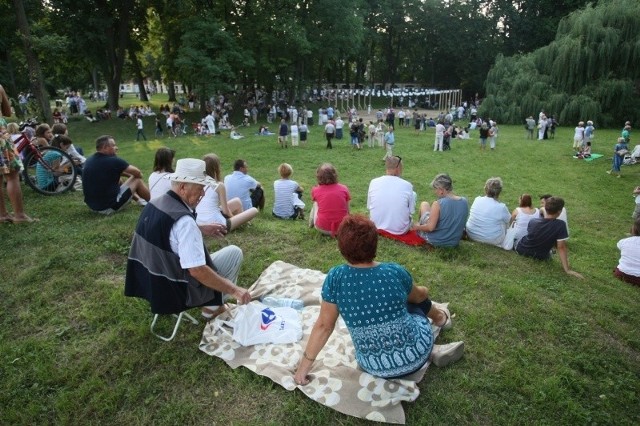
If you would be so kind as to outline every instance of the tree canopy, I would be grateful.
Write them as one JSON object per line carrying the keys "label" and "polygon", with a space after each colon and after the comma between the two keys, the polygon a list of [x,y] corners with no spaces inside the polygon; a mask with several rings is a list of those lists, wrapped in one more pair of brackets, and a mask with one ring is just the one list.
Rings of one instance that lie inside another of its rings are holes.
{"label": "tree canopy", "polygon": [[[263,0],[136,0],[132,1],[22,0],[30,29],[29,44],[18,43],[16,19],[10,19],[12,0],[0,0],[0,21],[0,78],[14,98],[19,90],[34,90],[34,82],[29,80],[26,45],[39,60],[44,85],[53,96],[56,90],[108,90],[110,108],[116,109],[121,82],[131,80],[141,86],[143,80],[162,81],[168,89],[169,100],[175,100],[174,81],[204,96],[232,87],[286,90],[290,101],[301,99],[306,88],[324,85],[370,86],[407,83],[440,89],[461,88],[467,98],[487,90],[491,116],[514,122],[532,108],[551,108],[569,120],[577,111],[607,115],[612,102],[628,104],[633,90],[633,76],[629,75],[637,61],[637,2],[630,0],[603,0],[567,16],[585,5],[587,0],[447,0],[285,0],[270,2]],[[509,100],[510,93],[521,94],[523,104]],[[597,16],[599,10],[611,10],[611,17]],[[586,102],[570,101],[574,93]],[[513,78],[508,82],[500,82],[506,74]],[[603,80],[594,85],[593,78]]]}

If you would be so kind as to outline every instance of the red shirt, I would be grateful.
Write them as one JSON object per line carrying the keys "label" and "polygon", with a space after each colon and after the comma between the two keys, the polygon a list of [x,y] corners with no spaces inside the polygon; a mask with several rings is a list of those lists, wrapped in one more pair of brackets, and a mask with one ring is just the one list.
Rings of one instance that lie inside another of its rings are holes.
{"label": "red shirt", "polygon": [[334,234],[343,218],[349,213],[349,208],[350,194],[348,188],[344,185],[338,183],[327,185],[319,185],[312,188],[311,193],[312,200],[318,202],[318,210],[315,225],[316,227]]}

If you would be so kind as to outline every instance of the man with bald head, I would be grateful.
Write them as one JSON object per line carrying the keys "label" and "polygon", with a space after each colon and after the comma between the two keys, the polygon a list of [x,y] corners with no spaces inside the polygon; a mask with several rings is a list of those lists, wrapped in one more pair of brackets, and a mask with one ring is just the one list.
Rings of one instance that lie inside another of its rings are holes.
{"label": "man with bald head", "polygon": [[369,211],[370,219],[375,223],[377,228],[395,235],[401,235],[406,233],[410,230],[412,223],[411,217],[415,210],[416,200],[416,194],[411,183],[401,178],[403,165],[401,156],[392,156],[385,159],[385,175],[373,179],[370,183],[368,193],[367,207]]}

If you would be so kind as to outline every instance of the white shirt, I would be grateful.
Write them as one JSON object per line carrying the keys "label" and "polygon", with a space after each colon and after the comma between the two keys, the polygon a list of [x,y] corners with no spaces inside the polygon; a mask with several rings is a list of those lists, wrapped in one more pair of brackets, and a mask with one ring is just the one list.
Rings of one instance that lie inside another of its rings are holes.
{"label": "white shirt", "polygon": [[206,264],[202,234],[195,221],[191,216],[183,216],[175,222],[170,231],[170,245],[173,252],[179,256],[181,267],[185,269],[202,266]]}
{"label": "white shirt", "polygon": [[474,201],[471,207],[469,217],[466,226],[467,233],[472,240],[495,245],[500,245],[504,239],[506,228],[511,216],[505,204],[487,196],[478,196]]}
{"label": "white shirt", "polygon": [[141,130],[142,128],[143,130],[143,122],[141,118],[138,118],[137,121],[137,129]]}
{"label": "white shirt", "polygon": [[171,173],[167,172],[156,172],[158,171],[150,173],[148,180],[150,193],[150,199],[153,199],[164,194],[171,189],[171,181],[164,178]]}
{"label": "white shirt", "polygon": [[640,276],[640,236],[633,236],[620,240],[617,244],[618,249],[621,251],[621,256],[619,261],[618,268],[623,273],[634,276]]}
{"label": "white shirt", "polygon": [[404,234],[409,230],[412,223],[411,216],[415,212],[416,196],[411,183],[397,176],[386,175],[373,179],[370,183],[368,191],[367,207],[369,211],[370,218],[376,225],[377,229],[383,229],[390,233],[398,235]]}
{"label": "white shirt", "polygon": [[222,214],[221,209],[219,195],[216,188],[206,187],[204,195],[196,207],[196,211],[197,215],[196,220],[197,224],[209,224],[213,223],[226,224],[226,220]]}
{"label": "white shirt", "polygon": [[292,124],[290,130],[291,135],[294,136],[298,136],[299,132],[299,129],[297,125],[296,124]]}

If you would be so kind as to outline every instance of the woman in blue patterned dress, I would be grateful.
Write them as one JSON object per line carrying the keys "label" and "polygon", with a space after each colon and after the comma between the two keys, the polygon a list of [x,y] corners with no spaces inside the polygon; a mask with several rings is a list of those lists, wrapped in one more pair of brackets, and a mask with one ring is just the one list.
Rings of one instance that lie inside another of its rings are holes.
{"label": "woman in blue patterned dress", "polygon": [[374,261],[376,255],[378,235],[375,224],[363,215],[348,215],[341,223],[337,235],[339,250],[348,263],[334,267],[330,270],[323,284],[321,309],[294,377],[296,385],[307,385],[311,379],[308,374],[317,356],[332,333],[339,314],[349,329],[354,344],[356,361],[361,369],[377,377],[388,378],[401,377],[419,370],[430,358],[437,366],[444,366],[459,359],[463,355],[464,346],[463,341],[439,347],[434,351],[434,338],[429,318],[437,326],[447,328],[451,325],[448,312],[434,306],[428,296],[428,288],[414,285],[411,275],[401,266],[395,263],[382,263]]}

